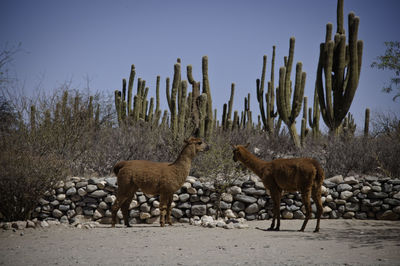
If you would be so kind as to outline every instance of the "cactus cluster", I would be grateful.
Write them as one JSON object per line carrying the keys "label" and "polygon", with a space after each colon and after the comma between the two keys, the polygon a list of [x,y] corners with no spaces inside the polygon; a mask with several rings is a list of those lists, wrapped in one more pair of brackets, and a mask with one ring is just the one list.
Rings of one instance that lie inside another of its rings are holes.
{"label": "cactus cluster", "polygon": [[260,119],[262,122],[264,130],[272,137],[276,132],[279,132],[280,125],[282,120],[278,119],[275,123],[275,119],[278,115],[277,111],[274,111],[275,96],[274,87],[274,77],[275,55],[275,46],[273,46],[273,49],[271,65],[271,73],[270,80],[268,83],[268,90],[265,94],[265,99],[266,107],[264,107],[264,92],[266,71],[267,57],[265,54],[263,57],[263,64],[261,78],[256,80],[256,90],[257,100],[259,104],[260,114]]}
{"label": "cactus cluster", "polygon": [[[122,91],[115,90],[115,105],[117,113],[118,121],[119,125],[129,123],[134,123],[140,121],[146,121],[146,122],[158,124],[161,115],[159,95],[159,89],[160,77],[157,77],[156,96],[156,108],[154,112],[154,98],[152,97],[149,102],[147,97],[149,89],[146,85],[146,81],[138,77],[137,84],[137,90],[135,95],[132,95],[133,91],[134,80],[135,76],[135,66],[132,64],[128,84],[128,89],[126,79],[122,79]],[[133,105],[132,102],[132,96],[133,96]]]}
{"label": "cactus cluster", "polygon": [[46,130],[54,126],[60,128],[72,125],[76,128],[82,127],[86,127],[90,129],[97,129],[100,125],[100,105],[96,104],[96,111],[94,108],[94,97],[89,95],[88,102],[82,107],[82,100],[81,96],[77,94],[74,98],[70,98],[67,89],[62,94],[61,98],[55,105],[56,107],[53,111],[53,115],[51,114],[51,110],[47,109],[42,112],[38,111],[35,105],[31,105],[29,114],[30,122],[30,128],[32,132],[39,130]]}
{"label": "cactus cluster", "polygon": [[[212,101],[210,87],[208,79],[208,57],[204,56],[202,60],[203,84],[203,90],[200,95],[200,82],[195,81],[192,74],[192,65],[187,66],[187,81],[181,79],[181,61],[178,57],[177,63],[174,64],[174,74],[172,82],[172,86],[170,86],[170,79],[166,77],[166,95],[169,111],[169,122],[168,119],[168,112],[166,109],[161,119],[160,100],[159,92],[160,86],[160,77],[157,76],[155,111],[154,108],[154,98],[147,100],[149,88],[145,86],[145,80],[139,78],[137,83],[137,93],[133,97],[133,107],[132,104],[132,92],[136,66],[132,65],[128,85],[128,93],[126,86],[126,80],[123,79],[122,91],[115,90],[115,106],[117,113],[119,126],[126,123],[135,123],[139,121],[150,123],[155,126],[159,126],[164,127],[168,125],[175,137],[180,138],[189,134],[189,131],[200,137],[206,137],[210,136],[214,127],[216,122],[212,110]],[[188,80],[192,87],[192,92],[188,93]]]}
{"label": "cactus cluster", "polygon": [[[135,68],[132,64],[128,87],[124,79],[122,91],[115,91],[115,105],[120,125],[128,121],[134,123],[140,121],[151,122],[154,126],[169,127],[175,137],[179,138],[194,133],[195,136],[209,138],[216,127],[226,131],[240,129],[262,130],[272,137],[279,134],[281,123],[285,123],[295,146],[300,147],[304,146],[306,137],[311,134],[314,140],[321,136],[320,127],[320,113],[330,131],[336,135],[340,132],[353,135],[356,127],[354,120],[348,112],[358,85],[361,67],[363,42],[357,39],[359,20],[353,13],[349,13],[349,40],[347,46],[345,31],[343,27],[343,0],[338,0],[337,11],[337,31],[332,41],[332,24],[327,24],[325,42],[320,44],[320,52],[312,107],[308,108],[308,99],[304,95],[306,73],[302,71],[302,62],[297,62],[294,84],[291,79],[294,54],[295,38],[290,38],[289,55],[284,58],[284,66],[279,69],[279,82],[276,88],[274,83],[275,53],[276,46],[272,46],[271,73],[266,92],[267,55],[263,55],[263,62],[261,76],[256,82],[256,97],[260,113],[257,124],[253,123],[250,105],[250,93],[244,100],[244,107],[242,111],[233,110],[233,104],[236,84],[232,83],[229,101],[223,105],[221,125],[217,119],[216,110],[213,111],[211,92],[208,74],[208,56],[203,56],[202,61],[202,79],[200,83],[194,79],[192,65],[187,66],[187,81],[182,79],[180,58],[174,65],[174,75],[171,85],[169,77],[166,80],[166,95],[169,111],[165,110],[161,119],[160,101],[159,97],[160,77],[157,77],[156,100],[156,106],[154,112],[154,99],[147,100],[148,89],[145,85],[145,81],[138,78],[137,94],[132,96],[133,81],[135,76]],[[303,114],[301,120],[301,131],[299,136],[296,127],[296,120],[301,111],[303,102]],[[364,135],[368,137],[369,111],[367,109],[365,121]],[[192,90],[187,90],[190,83]]]}

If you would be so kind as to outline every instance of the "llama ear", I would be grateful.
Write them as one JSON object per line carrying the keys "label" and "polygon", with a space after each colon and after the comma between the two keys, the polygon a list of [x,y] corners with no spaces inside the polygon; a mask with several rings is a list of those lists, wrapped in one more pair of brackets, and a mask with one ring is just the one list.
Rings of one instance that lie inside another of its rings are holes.
{"label": "llama ear", "polygon": [[189,144],[189,139],[184,139],[184,143],[187,144]]}
{"label": "llama ear", "polygon": [[248,148],[250,144],[250,143],[248,143],[243,147]]}
{"label": "llama ear", "polygon": [[236,147],[235,145],[231,143],[232,144],[230,144],[235,151]]}

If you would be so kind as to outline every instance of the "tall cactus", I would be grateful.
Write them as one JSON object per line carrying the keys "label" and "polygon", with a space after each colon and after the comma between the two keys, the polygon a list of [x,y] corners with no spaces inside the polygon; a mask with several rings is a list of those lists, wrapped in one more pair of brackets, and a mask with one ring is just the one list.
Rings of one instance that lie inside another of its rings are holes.
{"label": "tall cactus", "polygon": [[315,87],[314,96],[313,108],[309,108],[308,113],[309,117],[308,121],[310,126],[312,130],[312,135],[314,140],[319,138],[320,134],[319,125],[320,115],[320,111],[319,106],[317,89]]}
{"label": "tall cactus", "polygon": [[166,88],[166,92],[167,100],[170,111],[171,116],[170,119],[170,127],[172,131],[174,136],[176,137],[178,132],[178,125],[176,105],[177,98],[177,94],[179,89],[181,78],[181,67],[180,63],[176,63],[174,66],[174,76],[172,84],[171,93],[169,91],[169,78],[167,78]]}
{"label": "tall cactus", "polygon": [[232,83],[231,86],[231,91],[230,98],[227,104],[225,103],[223,107],[223,111],[222,122],[221,120],[222,125],[221,125],[224,130],[231,130],[233,121],[232,120],[232,113],[234,97],[235,87],[235,83]]}
{"label": "tall cactus", "polygon": [[203,85],[203,89],[202,93],[205,93],[207,96],[206,116],[205,119],[206,119],[205,128],[206,137],[208,138],[212,134],[214,122],[213,124],[213,115],[212,100],[209,82],[208,75],[208,56],[203,56],[202,59],[202,65]]}
{"label": "tall cactus", "polygon": [[[332,41],[332,24],[328,23],[326,27],[326,37],[325,42],[320,44],[320,50],[319,61],[317,71],[316,83],[322,116],[324,121],[331,133],[337,135],[339,132],[339,128],[343,120],[348,112],[355,94],[358,85],[360,74],[362,58],[363,44],[363,40],[357,40],[359,22],[359,18],[352,11],[348,16],[349,45],[346,45],[346,37],[343,25],[343,0],[338,0],[337,9],[337,32]],[[322,83],[325,79],[325,84]]]}
{"label": "tall cactus", "polygon": [[292,105],[290,102],[292,91],[290,78],[292,67],[294,54],[295,38],[291,37],[290,39],[289,56],[285,61],[285,66],[280,68],[279,75],[279,85],[276,90],[278,111],[281,118],[287,126],[292,139],[296,147],[301,147],[300,139],[297,132],[296,127],[295,121],[301,110],[302,102],[303,97],[306,78],[306,73],[302,71],[302,62],[297,62],[296,69],[295,85]]}
{"label": "tall cactus", "polygon": [[300,138],[301,142],[301,146],[304,147],[305,143],[305,140],[308,134],[307,121],[307,113],[308,101],[308,97],[306,96],[304,96],[303,111],[303,117],[301,121],[301,133]]}
{"label": "tall cactus", "polygon": [[364,131],[364,137],[368,137],[369,135],[369,130],[370,114],[370,109],[368,108],[366,108],[365,112],[365,116]]}
{"label": "tall cactus", "polygon": [[195,132],[197,138],[198,137],[199,137],[200,128],[199,113],[199,107],[200,87],[200,82],[195,81],[193,77],[192,70],[192,65],[188,65],[187,68],[187,78],[189,82],[192,86],[191,98],[190,109],[190,114],[191,118],[190,118],[192,125],[191,125],[193,128],[193,132]]}
{"label": "tall cactus", "polygon": [[180,85],[179,90],[180,91],[178,99],[178,133],[181,138],[185,135],[185,122],[187,107],[187,101],[186,97],[187,93],[187,81],[183,80]]}
{"label": "tall cactus", "polygon": [[36,128],[36,109],[35,105],[31,105],[30,110],[30,123],[31,131],[34,132]]}
{"label": "tall cactus", "polygon": [[206,129],[207,105],[207,101],[208,97],[206,93],[202,93],[198,99],[199,113],[199,137],[204,138],[206,135]]}
{"label": "tall cactus", "polygon": [[160,87],[160,76],[157,76],[156,87],[156,106],[154,114],[153,123],[153,125],[158,126],[159,121],[161,116],[160,103],[160,97],[159,93]]}
{"label": "tall cactus", "polygon": [[132,111],[132,93],[134,80],[135,74],[135,67],[132,63],[129,79],[128,86],[128,93],[127,97],[128,97],[127,101],[128,107],[127,105],[127,110],[128,116],[130,116]]}

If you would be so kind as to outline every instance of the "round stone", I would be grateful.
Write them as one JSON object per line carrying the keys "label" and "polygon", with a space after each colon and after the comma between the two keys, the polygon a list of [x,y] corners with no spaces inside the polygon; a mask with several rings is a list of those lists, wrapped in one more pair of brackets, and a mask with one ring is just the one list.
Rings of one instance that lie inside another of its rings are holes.
{"label": "round stone", "polygon": [[66,197],[66,195],[64,194],[58,194],[57,196],[57,200],[60,201],[64,201]]}
{"label": "round stone", "polygon": [[103,201],[99,203],[99,208],[105,210],[109,208],[107,203]]}
{"label": "round stone", "polygon": [[77,191],[75,187],[73,187],[69,188],[66,192],[66,195],[69,196],[71,196],[77,193]]}
{"label": "round stone", "polygon": [[353,196],[353,193],[350,191],[342,191],[340,195],[340,198],[344,200],[346,200]]}
{"label": "round stone", "polygon": [[90,193],[97,190],[99,188],[95,185],[91,184],[89,185],[88,185],[86,190],[87,190],[88,193]]}
{"label": "round stone", "polygon": [[233,201],[233,196],[231,194],[227,193],[222,193],[221,198],[223,201],[230,203]]}
{"label": "round stone", "polygon": [[241,188],[237,186],[233,186],[229,188],[228,189],[228,193],[232,195],[234,195],[238,194],[242,192]]}
{"label": "round stone", "polygon": [[178,219],[182,217],[184,214],[182,210],[175,208],[174,207],[171,211],[172,216]]}
{"label": "round stone", "polygon": [[185,201],[189,200],[190,196],[188,193],[184,193],[179,195],[179,200],[182,202],[187,202]]}
{"label": "round stone", "polygon": [[58,218],[60,218],[64,215],[63,212],[58,209],[54,209],[52,213],[53,217]]}
{"label": "round stone", "polygon": [[259,211],[259,207],[257,203],[253,203],[249,205],[245,210],[246,214],[253,214],[258,212]]}
{"label": "round stone", "polygon": [[282,218],[287,219],[292,219],[293,217],[293,213],[287,210],[284,210],[282,213]]}

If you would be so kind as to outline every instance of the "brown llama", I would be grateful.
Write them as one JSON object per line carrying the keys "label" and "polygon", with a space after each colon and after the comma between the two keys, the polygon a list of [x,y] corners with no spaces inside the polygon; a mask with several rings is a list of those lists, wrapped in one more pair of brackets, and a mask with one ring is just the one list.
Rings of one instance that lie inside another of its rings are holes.
{"label": "brown llama", "polygon": [[121,208],[125,225],[130,227],[129,220],[129,206],[135,194],[138,189],[147,194],[156,195],[160,195],[160,212],[161,210],[160,224],[164,227],[166,219],[169,224],[172,225],[171,216],[171,207],[173,195],[184,183],[190,171],[192,160],[198,152],[205,151],[209,149],[208,145],[200,139],[192,137],[185,141],[185,145],[177,159],[173,163],[163,162],[156,162],[141,160],[121,161],[114,166],[113,170],[117,178],[118,187],[116,200],[112,207],[112,228],[117,221],[117,211]]}
{"label": "brown llama", "polygon": [[[312,197],[317,207],[317,215],[316,213],[317,223],[314,232],[319,232],[320,226],[320,218],[323,212],[321,197],[321,189],[324,178],[324,172],[321,166],[315,159],[309,158],[278,159],[268,162],[262,160],[258,158],[246,149],[249,144],[245,146],[241,145],[233,146],[233,159],[235,162],[239,160],[242,164],[251,170],[260,177],[265,187],[269,189],[274,204],[272,224],[268,230],[274,230],[279,231],[280,227],[280,203],[282,191],[292,192],[299,191],[301,194],[303,203],[305,204],[306,216],[300,231],[304,231],[308,221],[311,216],[311,210],[310,197]],[[277,219],[277,224],[275,228],[275,219]]]}

